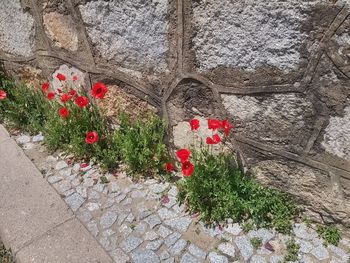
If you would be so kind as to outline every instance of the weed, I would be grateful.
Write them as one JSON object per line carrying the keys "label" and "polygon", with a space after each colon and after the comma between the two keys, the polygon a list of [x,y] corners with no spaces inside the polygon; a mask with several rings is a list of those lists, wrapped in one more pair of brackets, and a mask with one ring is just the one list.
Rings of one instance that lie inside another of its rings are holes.
{"label": "weed", "polygon": [[242,227],[244,232],[246,233],[254,229],[255,225],[254,227],[254,222],[252,220],[248,220],[244,222],[243,221]]}
{"label": "weed", "polygon": [[[276,190],[270,189],[261,185],[252,178],[243,175],[238,167],[234,165],[234,156],[222,153],[218,155],[213,155],[207,150],[203,150],[199,152],[193,152],[193,161],[195,169],[193,175],[178,183],[179,189],[179,193],[178,197],[181,202],[186,202],[189,207],[192,211],[199,211],[203,219],[209,223],[219,222],[223,221],[227,218],[231,218],[235,221],[239,222],[245,219],[251,219],[258,226],[273,227],[280,232],[287,233],[291,230],[292,220],[298,212],[297,208],[288,196]],[[248,230],[248,224],[245,229]]]}
{"label": "weed", "polygon": [[317,228],[317,233],[324,239],[326,244],[331,244],[337,246],[341,238],[340,232],[338,228],[334,225],[325,225],[327,226],[318,225]]}
{"label": "weed", "polygon": [[13,258],[12,253],[10,249],[6,249],[4,245],[3,245],[0,240],[0,262],[3,263],[13,263],[15,262]]}
{"label": "weed", "polygon": [[250,241],[252,245],[256,250],[260,248],[262,245],[262,239],[258,237],[254,237],[250,239]]}
{"label": "weed", "polygon": [[101,176],[100,179],[102,184],[106,184],[110,182],[109,181],[106,176]]}
{"label": "weed", "polygon": [[122,114],[120,117],[120,128],[115,135],[115,138],[121,152],[121,157],[128,167],[129,173],[136,177],[141,175],[146,176],[152,175],[153,176],[163,170],[164,164],[167,158],[167,149],[164,142],[165,130],[165,125],[161,119],[157,116],[149,116],[149,118],[132,123],[126,114]]}
{"label": "weed", "polygon": [[287,254],[284,258],[284,261],[282,262],[287,262],[291,261],[293,262],[297,260],[298,259],[298,255],[300,247],[297,243],[296,243],[294,238],[290,238],[292,239],[288,240],[287,245],[286,243],[287,249]]}

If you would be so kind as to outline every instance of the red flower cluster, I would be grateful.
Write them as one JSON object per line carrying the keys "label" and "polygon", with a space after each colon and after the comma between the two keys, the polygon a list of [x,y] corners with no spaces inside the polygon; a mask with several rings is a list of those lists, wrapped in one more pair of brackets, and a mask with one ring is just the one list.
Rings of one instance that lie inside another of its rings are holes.
{"label": "red flower cluster", "polygon": [[6,99],[7,95],[7,94],[4,90],[0,90],[0,100],[2,100]]}
{"label": "red flower cluster", "polygon": [[177,151],[177,156],[179,159],[182,165],[181,170],[182,168],[182,174],[186,177],[188,177],[192,175],[194,171],[194,166],[189,160],[190,154],[191,154],[190,150],[186,149],[181,149]]}
{"label": "red flower cluster", "polygon": [[[90,104],[90,100],[85,96],[77,94],[79,93],[75,89],[64,87],[61,89],[57,89],[57,93],[59,93],[60,94],[59,99],[61,105],[63,103],[67,105],[65,107],[61,107],[58,111],[59,116],[65,119],[70,116],[71,103],[67,103],[72,100],[78,107],[82,109],[86,107]],[[108,89],[103,83],[99,82],[94,84],[91,90],[91,96],[97,99],[103,99],[105,95],[108,91]],[[91,131],[86,134],[85,141],[87,144],[91,144],[96,143],[99,139],[98,133],[94,131]],[[50,86],[50,82],[44,82],[41,87],[43,92],[47,94],[47,98],[51,101],[55,99],[56,93],[52,92],[49,92]],[[60,81],[66,81],[66,76],[60,73],[55,76]],[[0,100],[6,98],[6,93],[0,90]],[[72,76],[72,81],[77,81],[78,77],[76,75]],[[170,165],[167,169],[171,169]]]}

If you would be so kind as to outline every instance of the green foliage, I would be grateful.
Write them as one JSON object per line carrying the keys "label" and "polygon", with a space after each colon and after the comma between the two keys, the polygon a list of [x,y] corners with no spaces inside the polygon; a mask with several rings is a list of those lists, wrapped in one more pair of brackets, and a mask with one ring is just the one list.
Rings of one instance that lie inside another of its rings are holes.
{"label": "green foliage", "polygon": [[13,263],[15,262],[13,258],[11,250],[5,248],[5,247],[1,242],[0,240],[0,263]]}
{"label": "green foliage", "polygon": [[18,128],[33,133],[42,130],[46,122],[49,117],[49,113],[51,109],[51,106],[43,95],[41,91],[33,88],[28,87],[21,83],[16,83],[3,79],[2,78],[0,89],[4,90],[7,94],[7,99],[0,101],[0,121],[4,121],[5,116],[9,122],[10,126]]}
{"label": "green foliage", "polygon": [[287,254],[284,258],[284,261],[282,262],[293,262],[297,260],[298,259],[298,255],[300,247],[297,243],[296,243],[294,238],[293,238],[289,240],[288,241],[286,245],[287,247]]}
{"label": "green foliage", "polygon": [[317,233],[325,240],[326,244],[331,244],[337,246],[341,238],[341,235],[339,229],[334,225],[325,225],[327,226],[318,225],[317,229]]}
{"label": "green foliage", "polygon": [[254,222],[251,220],[246,220],[248,221],[244,221],[242,224],[242,228],[245,233],[246,233],[254,229],[255,225],[254,227]]}
{"label": "green foliage", "polygon": [[258,237],[254,237],[250,239],[250,241],[252,245],[255,249],[259,249],[262,245],[262,239]]}
{"label": "green foliage", "polygon": [[153,115],[144,120],[139,120],[133,123],[130,120],[126,114],[122,114],[120,117],[120,128],[116,134],[114,135],[119,147],[123,161],[127,164],[130,174],[137,177],[141,175],[145,176],[154,175],[163,170],[164,164],[167,159],[167,149],[164,142],[165,130],[165,123],[157,116]]}
{"label": "green foliage", "polygon": [[179,182],[179,193],[178,197],[181,202],[186,202],[192,211],[201,213],[201,217],[209,223],[217,223],[229,218],[239,222],[250,218],[257,226],[272,227],[283,233],[288,233],[292,225],[292,220],[298,212],[297,208],[288,196],[276,190],[270,189],[259,184],[252,178],[243,175],[237,166],[233,165],[235,158],[231,155],[222,153],[216,156],[211,154],[206,149],[193,154],[193,162],[195,166],[194,175]]}

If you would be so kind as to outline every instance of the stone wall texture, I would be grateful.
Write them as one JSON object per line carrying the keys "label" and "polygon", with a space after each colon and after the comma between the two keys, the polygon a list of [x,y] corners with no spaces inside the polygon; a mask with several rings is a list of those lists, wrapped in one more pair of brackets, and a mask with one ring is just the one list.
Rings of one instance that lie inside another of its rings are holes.
{"label": "stone wall texture", "polygon": [[[350,226],[350,3],[346,0],[151,0],[127,0],[119,1],[97,0],[2,0],[0,6],[0,60],[3,68],[10,75],[36,85],[43,79],[51,78],[60,71],[68,76],[78,75],[81,86],[90,87],[92,82],[105,81],[114,91],[116,98],[105,107],[113,114],[113,102],[118,112],[118,98],[122,99],[122,108],[131,103],[150,105],[145,107],[162,115],[169,122],[170,142],[178,146],[183,144],[188,136],[181,136],[181,131],[187,129],[185,122],[195,116],[204,118],[209,117],[227,118],[235,124],[236,131],[232,142],[245,169],[251,171],[262,183],[287,191],[305,205],[306,211],[312,218],[320,221],[341,223]],[[57,88],[61,84],[53,79],[53,85]]]}

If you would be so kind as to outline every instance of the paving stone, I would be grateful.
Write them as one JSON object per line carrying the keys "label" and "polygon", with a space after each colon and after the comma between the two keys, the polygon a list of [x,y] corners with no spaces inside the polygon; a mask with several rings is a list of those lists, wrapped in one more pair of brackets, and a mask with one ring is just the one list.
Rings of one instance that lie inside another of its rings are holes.
{"label": "paving stone", "polygon": [[231,224],[223,228],[223,230],[231,234],[237,236],[235,235],[239,235],[242,231],[242,230],[241,226],[237,223],[233,224]]}
{"label": "paving stone", "polygon": [[338,257],[342,260],[345,261],[347,261],[349,257],[349,255],[342,249],[333,245],[328,245],[328,249],[332,252]]}
{"label": "paving stone", "polygon": [[174,202],[174,205],[172,207],[175,212],[179,213],[183,213],[185,210],[185,206],[184,204],[180,205],[177,204],[176,198],[170,198],[170,202],[168,204],[164,205],[169,208],[171,202]]}
{"label": "paving stone", "polygon": [[312,239],[317,237],[318,236],[316,232],[316,231],[313,230],[309,228],[304,224],[295,224],[293,228],[293,231],[298,238],[308,240],[312,240]]}
{"label": "paving stone", "polygon": [[257,254],[260,255],[268,255],[272,254],[272,251],[269,250],[264,247],[260,247],[257,251]]}
{"label": "paving stone", "polygon": [[190,254],[189,253],[185,253],[185,255],[184,253],[180,260],[180,263],[200,263],[200,261]]}
{"label": "paving stone", "polygon": [[79,163],[75,163],[72,168],[72,169],[74,172],[78,172],[80,169],[80,164]]}
{"label": "paving stone", "polygon": [[124,225],[120,226],[119,231],[123,236],[123,237],[127,237],[132,231],[132,229],[128,226],[126,224],[122,224]]}
{"label": "paving stone", "polygon": [[[180,209],[181,208],[177,205],[176,204],[177,202],[176,197],[169,196],[169,202],[165,203],[162,203],[162,205],[170,209],[170,208],[174,207],[172,208],[176,207]],[[180,211],[179,211],[175,209],[174,208],[175,212],[180,213],[184,210]]]}
{"label": "paving stone", "polygon": [[87,198],[88,197],[87,192],[87,188],[80,186],[79,185],[76,189],[77,193],[79,193],[83,198]]}
{"label": "paving stone", "polygon": [[78,210],[81,205],[85,202],[85,200],[82,196],[77,193],[75,193],[65,198],[65,201],[70,207],[74,212]]}
{"label": "paving stone", "polygon": [[257,237],[262,239],[262,243],[265,243],[272,239],[275,235],[275,233],[274,231],[262,228],[261,229],[249,231],[248,235],[250,238]]}
{"label": "paving stone", "polygon": [[162,263],[175,263],[175,259],[176,258],[172,257],[170,258],[169,258]]}
{"label": "paving stone", "polygon": [[107,250],[110,246],[110,241],[108,237],[101,237],[99,240],[99,242],[102,246],[103,247]]}
{"label": "paving stone", "polygon": [[144,220],[147,224],[148,222],[149,227],[152,229],[156,226],[162,223],[161,222],[161,221],[158,216],[157,216],[153,214],[154,215],[151,215],[144,219],[146,220]]}
{"label": "paving stone", "polygon": [[64,192],[63,192],[62,196],[67,197],[73,194],[74,192],[75,194],[75,189],[70,189],[68,190]]}
{"label": "paving stone", "polygon": [[182,217],[168,220],[164,221],[165,224],[179,231],[179,232],[183,232],[187,231],[188,228],[192,221],[190,217],[186,216],[188,217]]}
{"label": "paving stone", "polygon": [[283,262],[284,257],[279,255],[274,255],[270,257],[269,263],[279,263]]}
{"label": "paving stone", "polygon": [[144,184],[145,185],[149,186],[150,185],[157,183],[157,180],[155,179],[149,179],[145,181]]}
{"label": "paving stone", "polygon": [[62,180],[63,178],[58,176],[52,175],[54,176],[49,176],[47,179],[47,181],[51,184],[53,184]]}
{"label": "paving stone", "polygon": [[202,227],[202,231],[207,234],[211,236],[212,237],[216,237],[218,235],[223,233],[223,232],[219,226],[210,227],[206,227],[202,221],[201,220],[200,224]]}
{"label": "paving stone", "polygon": [[120,225],[123,223],[130,213],[126,211],[124,212],[120,212],[118,215],[118,219],[117,224]]}
{"label": "paving stone", "polygon": [[125,222],[126,222],[130,223],[134,221],[135,218],[133,214],[131,213],[130,212],[125,220]]}
{"label": "paving stone", "polygon": [[169,251],[171,255],[176,256],[180,255],[183,250],[184,250],[187,245],[187,241],[183,239],[179,239],[170,249],[169,247]]}
{"label": "paving stone", "polygon": [[77,217],[83,222],[85,223],[91,220],[92,219],[92,215],[87,211],[86,210],[82,210],[82,211],[79,212],[81,213],[78,213]]}
{"label": "paving stone", "polygon": [[250,263],[267,263],[267,262],[264,257],[257,255],[253,255],[250,261]]}
{"label": "paving stone", "polygon": [[89,188],[87,187],[92,187],[95,183],[93,179],[91,178],[85,177],[83,182],[83,186]]}
{"label": "paving stone", "polygon": [[235,255],[235,248],[232,244],[228,243],[222,243],[218,246],[218,250],[227,255],[231,257],[234,257]]}
{"label": "paving stone", "polygon": [[60,175],[64,177],[69,177],[71,176],[72,168],[68,168],[70,167],[59,170],[58,174],[59,172],[59,176]]}
{"label": "paving stone", "polygon": [[318,246],[313,248],[310,252],[313,256],[314,255],[318,260],[322,261],[320,260],[324,260],[328,258],[329,258],[329,253],[326,248],[322,245],[320,245]]}
{"label": "paving stone", "polygon": [[123,193],[125,194],[129,194],[127,193],[131,192],[131,189],[128,187],[127,187],[123,189]]}
{"label": "paving stone", "polygon": [[151,211],[144,207],[143,207],[137,210],[137,219],[140,220],[141,220],[147,217],[152,214],[152,211]]}
{"label": "paving stone", "polygon": [[30,137],[26,135],[22,135],[16,138],[16,142],[19,144],[23,144],[28,143],[31,141]]}
{"label": "paving stone", "polygon": [[131,235],[124,239],[124,240],[120,245],[121,249],[127,253],[128,253],[135,249],[136,248],[143,242],[142,239],[136,237],[132,235]]}
{"label": "paving stone", "polygon": [[57,163],[55,167],[56,170],[60,170],[68,167],[68,164],[64,161],[62,160],[58,162]]}
{"label": "paving stone", "polygon": [[176,213],[166,208],[162,208],[158,210],[158,214],[162,220],[170,219],[176,217],[177,215]]}
{"label": "paving stone", "polygon": [[30,143],[27,143],[23,144],[22,148],[25,150],[29,150],[33,149],[35,145],[34,144],[29,142]]}
{"label": "paving stone", "polygon": [[175,197],[177,196],[178,192],[178,190],[176,186],[172,186],[168,193],[168,195]]}
{"label": "paving stone", "polygon": [[92,212],[93,211],[98,210],[100,207],[98,203],[87,203],[86,206],[87,209]]}
{"label": "paving stone", "polygon": [[110,237],[110,245],[107,249],[107,251],[109,251],[115,249],[117,247],[118,237],[115,235],[114,235]]}
{"label": "paving stone", "polygon": [[209,262],[212,263],[228,263],[228,261],[227,257],[226,257],[215,252],[210,252],[208,256]]}
{"label": "paving stone", "polygon": [[131,204],[132,202],[132,198],[127,198],[125,199],[120,203],[125,206]]}
{"label": "paving stone", "polygon": [[75,178],[75,179],[71,181],[72,187],[78,187],[81,183],[80,178]]}
{"label": "paving stone", "polygon": [[207,253],[205,251],[193,244],[190,244],[189,248],[188,249],[189,252],[193,255],[200,259],[201,259],[205,260]]}
{"label": "paving stone", "polygon": [[93,190],[89,190],[91,191],[88,191],[88,198],[89,200],[94,199],[100,199],[100,194],[97,192]]}
{"label": "paving stone", "polygon": [[302,255],[301,259],[299,261],[303,263],[314,263],[314,261],[312,257],[308,255]]}
{"label": "paving stone", "polygon": [[125,263],[130,262],[130,257],[121,250],[121,249],[118,248],[110,252],[110,254],[114,260],[115,262],[120,263]]}
{"label": "paving stone", "polygon": [[174,233],[170,235],[167,237],[166,237],[165,241],[165,245],[168,247],[172,246],[181,236],[181,234],[176,232],[174,232]]}
{"label": "paving stone", "polygon": [[170,253],[169,255],[168,251],[164,250],[159,254],[160,260],[165,260],[169,258],[170,258]]}
{"label": "paving stone", "polygon": [[141,250],[137,250],[131,254],[132,259],[134,263],[156,263],[160,262],[158,255],[151,250],[143,249]]}
{"label": "paving stone", "polygon": [[149,188],[152,192],[156,194],[164,192],[169,186],[169,183],[161,183],[159,184],[154,184],[149,187]]}
{"label": "paving stone", "polygon": [[119,214],[113,211],[107,211],[101,216],[100,223],[101,227],[104,229],[111,227],[117,219],[118,215]]}
{"label": "paving stone", "polygon": [[146,232],[147,226],[145,223],[141,222],[133,229],[133,232],[138,235],[142,235]]}
{"label": "paving stone", "polygon": [[146,196],[146,193],[145,192],[140,190],[135,190],[137,191],[132,191],[130,195],[132,199],[133,198],[142,198]]}
{"label": "paving stone", "polygon": [[296,238],[296,243],[300,245],[300,251],[303,253],[309,253],[313,247],[313,245],[309,242],[305,240],[297,239]]}
{"label": "paving stone", "polygon": [[146,245],[146,249],[154,250],[158,250],[163,243],[164,241],[161,239],[157,239],[159,240],[155,240],[151,242],[150,242]]}
{"label": "paving stone", "polygon": [[44,140],[44,135],[43,137],[42,133],[40,133],[38,134],[34,136],[33,135],[32,141],[35,142],[40,142]]}
{"label": "paving stone", "polygon": [[121,191],[121,190],[117,182],[111,182],[109,185],[109,193],[117,193]]}
{"label": "paving stone", "polygon": [[161,225],[158,230],[158,233],[161,237],[165,238],[173,232],[169,229],[170,228],[165,227],[162,225]]}
{"label": "paving stone", "polygon": [[55,166],[57,162],[57,158],[53,156],[49,155],[51,156],[46,157],[45,163],[49,165],[50,167],[54,167]]}
{"label": "paving stone", "polygon": [[158,234],[157,233],[153,231],[151,231],[147,232],[144,236],[144,240],[150,241],[154,240],[158,238]]}
{"label": "paving stone", "polygon": [[99,232],[97,224],[94,220],[89,222],[86,225],[87,229],[96,237],[97,236]]}
{"label": "paving stone", "polygon": [[254,249],[253,248],[250,242],[250,239],[246,236],[239,236],[234,239],[234,241],[240,252],[242,256],[245,261],[249,261],[248,260],[253,254]]}
{"label": "paving stone", "polygon": [[126,196],[126,194],[121,194],[114,199],[115,201],[115,202],[119,203],[124,200],[125,200]]}
{"label": "paving stone", "polygon": [[71,185],[69,181],[63,180],[64,181],[60,181],[54,184],[53,185],[56,190],[60,193],[62,193],[71,189]]}

